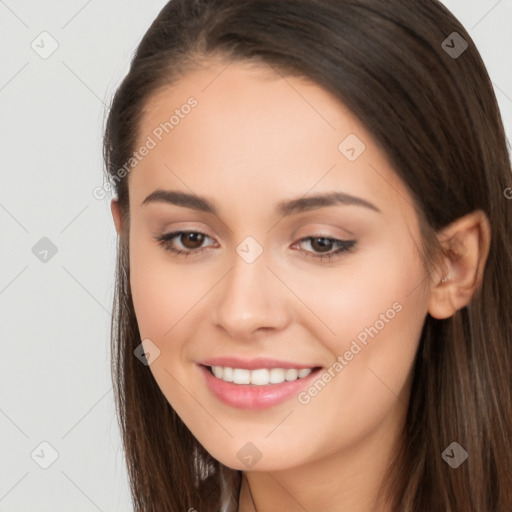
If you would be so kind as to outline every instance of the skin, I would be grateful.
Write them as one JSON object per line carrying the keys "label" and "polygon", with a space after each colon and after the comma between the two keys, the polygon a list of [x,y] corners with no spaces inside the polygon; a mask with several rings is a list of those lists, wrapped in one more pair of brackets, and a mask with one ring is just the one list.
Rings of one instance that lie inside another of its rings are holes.
{"label": "skin", "polygon": [[[152,131],[192,95],[199,103],[129,174],[130,223],[124,226],[117,201],[112,201],[112,214],[119,236],[129,236],[131,289],[141,337],[152,341],[161,351],[150,368],[163,393],[196,438],[219,462],[244,472],[239,511],[309,510],[366,512],[390,510],[384,502],[373,508],[379,495],[379,487],[400,435],[410,394],[411,369],[426,314],[445,319],[469,302],[479,284],[489,245],[490,231],[486,216],[477,211],[457,221],[438,235],[445,249],[454,251],[441,259],[438,268],[428,275],[418,251],[422,240],[412,198],[382,152],[356,118],[320,86],[299,77],[281,77],[269,67],[209,60],[208,65],[189,72],[171,87],[159,92],[147,105],[140,127],[138,148]],[[329,368],[362,330],[372,325],[397,301],[403,308],[306,406],[294,397],[279,405],[260,411],[236,409],[220,402],[206,387],[196,363],[212,356],[268,357]],[[274,211],[279,201],[339,190],[373,203],[381,212],[360,206],[343,204],[294,213],[286,218]],[[155,189],[177,190],[207,197],[218,208],[218,215],[161,202],[140,204]],[[203,245],[175,237],[173,245],[183,250],[206,247],[203,252],[185,257],[174,255],[158,244],[154,237],[176,230],[207,232]],[[302,239],[311,236],[357,241],[354,250],[325,261],[311,257],[323,248]],[[337,148],[348,134],[355,134],[367,147],[352,163]],[[250,265],[236,253],[236,247],[249,235],[264,249],[261,255]],[[262,458],[249,469],[236,455],[248,441],[257,447]]]}

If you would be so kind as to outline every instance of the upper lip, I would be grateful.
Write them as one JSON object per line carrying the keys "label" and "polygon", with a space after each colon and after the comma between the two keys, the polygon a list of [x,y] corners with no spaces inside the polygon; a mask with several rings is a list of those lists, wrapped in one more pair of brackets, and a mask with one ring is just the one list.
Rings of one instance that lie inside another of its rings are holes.
{"label": "upper lip", "polygon": [[268,358],[264,357],[260,357],[251,359],[242,359],[235,357],[214,357],[201,361],[199,364],[206,366],[216,366],[236,368],[253,370],[254,369],[260,369],[264,368],[269,369],[275,368],[292,369],[303,369],[308,368],[313,369],[319,367],[319,365],[315,365],[291,362]]}

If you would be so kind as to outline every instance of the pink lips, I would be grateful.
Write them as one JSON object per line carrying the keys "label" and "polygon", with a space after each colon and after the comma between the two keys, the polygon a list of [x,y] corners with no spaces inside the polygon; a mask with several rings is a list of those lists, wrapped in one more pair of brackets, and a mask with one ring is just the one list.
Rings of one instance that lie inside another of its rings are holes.
{"label": "pink lips", "polygon": [[313,371],[306,377],[292,381],[288,381],[278,384],[271,384],[260,386],[249,384],[236,384],[216,378],[211,372],[209,367],[218,366],[247,369],[270,368],[296,369],[309,368],[318,368],[318,366],[280,361],[264,358],[253,359],[244,361],[236,358],[213,358],[201,362],[198,366],[208,387],[212,394],[225,404],[239,409],[254,410],[266,409],[279,404],[298,394],[302,389],[310,385],[312,380],[316,378],[318,371]]}

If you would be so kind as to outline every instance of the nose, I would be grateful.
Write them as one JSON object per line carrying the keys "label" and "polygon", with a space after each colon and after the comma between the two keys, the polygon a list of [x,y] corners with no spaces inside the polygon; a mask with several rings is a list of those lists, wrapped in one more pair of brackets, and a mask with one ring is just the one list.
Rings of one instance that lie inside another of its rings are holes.
{"label": "nose", "polygon": [[290,323],[290,293],[283,284],[276,276],[275,270],[271,271],[267,266],[268,262],[264,253],[255,261],[249,264],[237,255],[233,262],[233,266],[217,288],[217,293],[214,298],[213,313],[215,325],[228,333],[233,339],[246,341],[254,339],[259,333],[282,330]]}

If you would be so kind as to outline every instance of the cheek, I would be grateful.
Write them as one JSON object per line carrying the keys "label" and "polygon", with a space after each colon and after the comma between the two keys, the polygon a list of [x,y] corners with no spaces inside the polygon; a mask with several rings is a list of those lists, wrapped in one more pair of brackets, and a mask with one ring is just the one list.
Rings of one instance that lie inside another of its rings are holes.
{"label": "cheek", "polygon": [[170,265],[166,258],[167,256],[163,249],[157,248],[146,242],[139,243],[136,236],[130,246],[130,284],[134,306],[141,337],[155,339],[158,345],[186,313],[186,309],[194,302],[195,290],[186,279],[183,273],[175,266]]}
{"label": "cheek", "polygon": [[342,258],[339,265],[335,267],[319,269],[310,268],[289,277],[296,286],[297,295],[301,296],[315,316],[308,328],[315,330],[333,355],[341,354],[349,348],[352,340],[358,338],[364,343],[365,339],[372,339],[368,329],[375,334],[375,329],[369,329],[373,326],[377,328],[379,338],[383,338],[384,333],[393,331],[402,332],[407,339],[416,331],[415,326],[421,325],[426,313],[428,300],[424,285],[425,273],[422,262],[412,241],[405,238],[397,243],[397,237],[388,237],[395,242],[374,243]]}
{"label": "cheek", "polygon": [[331,306],[332,320],[338,339],[329,346],[335,357],[342,355],[342,368],[334,381],[333,392],[343,396],[342,407],[355,412],[359,411],[361,418],[365,417],[364,411],[373,411],[374,419],[386,414],[386,408],[392,407],[397,398],[406,391],[407,380],[411,371],[428,307],[428,295],[424,286],[425,272],[419,258],[411,257],[414,249],[410,247],[399,250],[389,247],[375,255],[375,262],[365,261],[359,269],[354,268],[344,290],[338,292],[339,305]]}
{"label": "cheek", "polygon": [[331,334],[321,327],[317,327],[318,338],[332,355],[328,366],[334,376],[328,385],[334,395],[322,392],[322,397],[315,400],[320,409],[329,408],[329,403],[336,394],[343,397],[338,404],[339,408],[349,411],[359,411],[364,418],[364,411],[372,410],[377,414],[385,414],[385,407],[392,407],[392,402],[403,391],[413,363],[428,307],[428,294],[424,285],[425,273],[421,260],[416,254],[414,244],[405,242],[399,245],[385,244],[363,256],[352,255],[345,265],[322,278],[317,276],[315,287],[312,282],[303,282],[304,290],[318,290],[314,293],[308,292],[309,305],[331,330]]}
{"label": "cheek", "polygon": [[185,353],[187,340],[193,332],[193,327],[188,321],[192,316],[200,298],[205,293],[198,284],[191,286],[191,282],[198,283],[191,280],[190,272],[184,271],[178,266],[169,264],[167,254],[161,249],[142,243],[138,244],[135,237],[130,252],[130,284],[137,323],[142,340],[149,339],[159,350],[158,356],[151,364],[149,368],[163,394],[181,417],[186,416],[187,411],[193,410],[189,397],[180,383],[186,383],[185,387],[190,390],[190,384],[186,382],[187,370]]}
{"label": "cheek", "polygon": [[[422,287],[417,285],[422,282],[424,275],[421,265],[396,258],[394,263],[387,264],[385,273],[379,264],[360,274],[354,269],[344,281],[332,282],[324,296],[329,297],[330,301],[319,295],[316,304],[323,309],[325,321],[336,331],[336,336],[324,335],[318,338],[333,356],[327,369],[330,375],[318,379],[298,397],[300,405],[296,409],[296,423],[283,427],[280,433],[283,439],[293,439],[298,437],[297,450],[305,457],[316,457],[333,453],[344,446],[354,445],[362,441],[393,415],[405,411],[407,403],[411,371],[427,309],[427,297]],[[320,433],[316,442],[305,442],[296,432],[304,424],[306,431],[313,416],[315,419],[315,430]]]}

